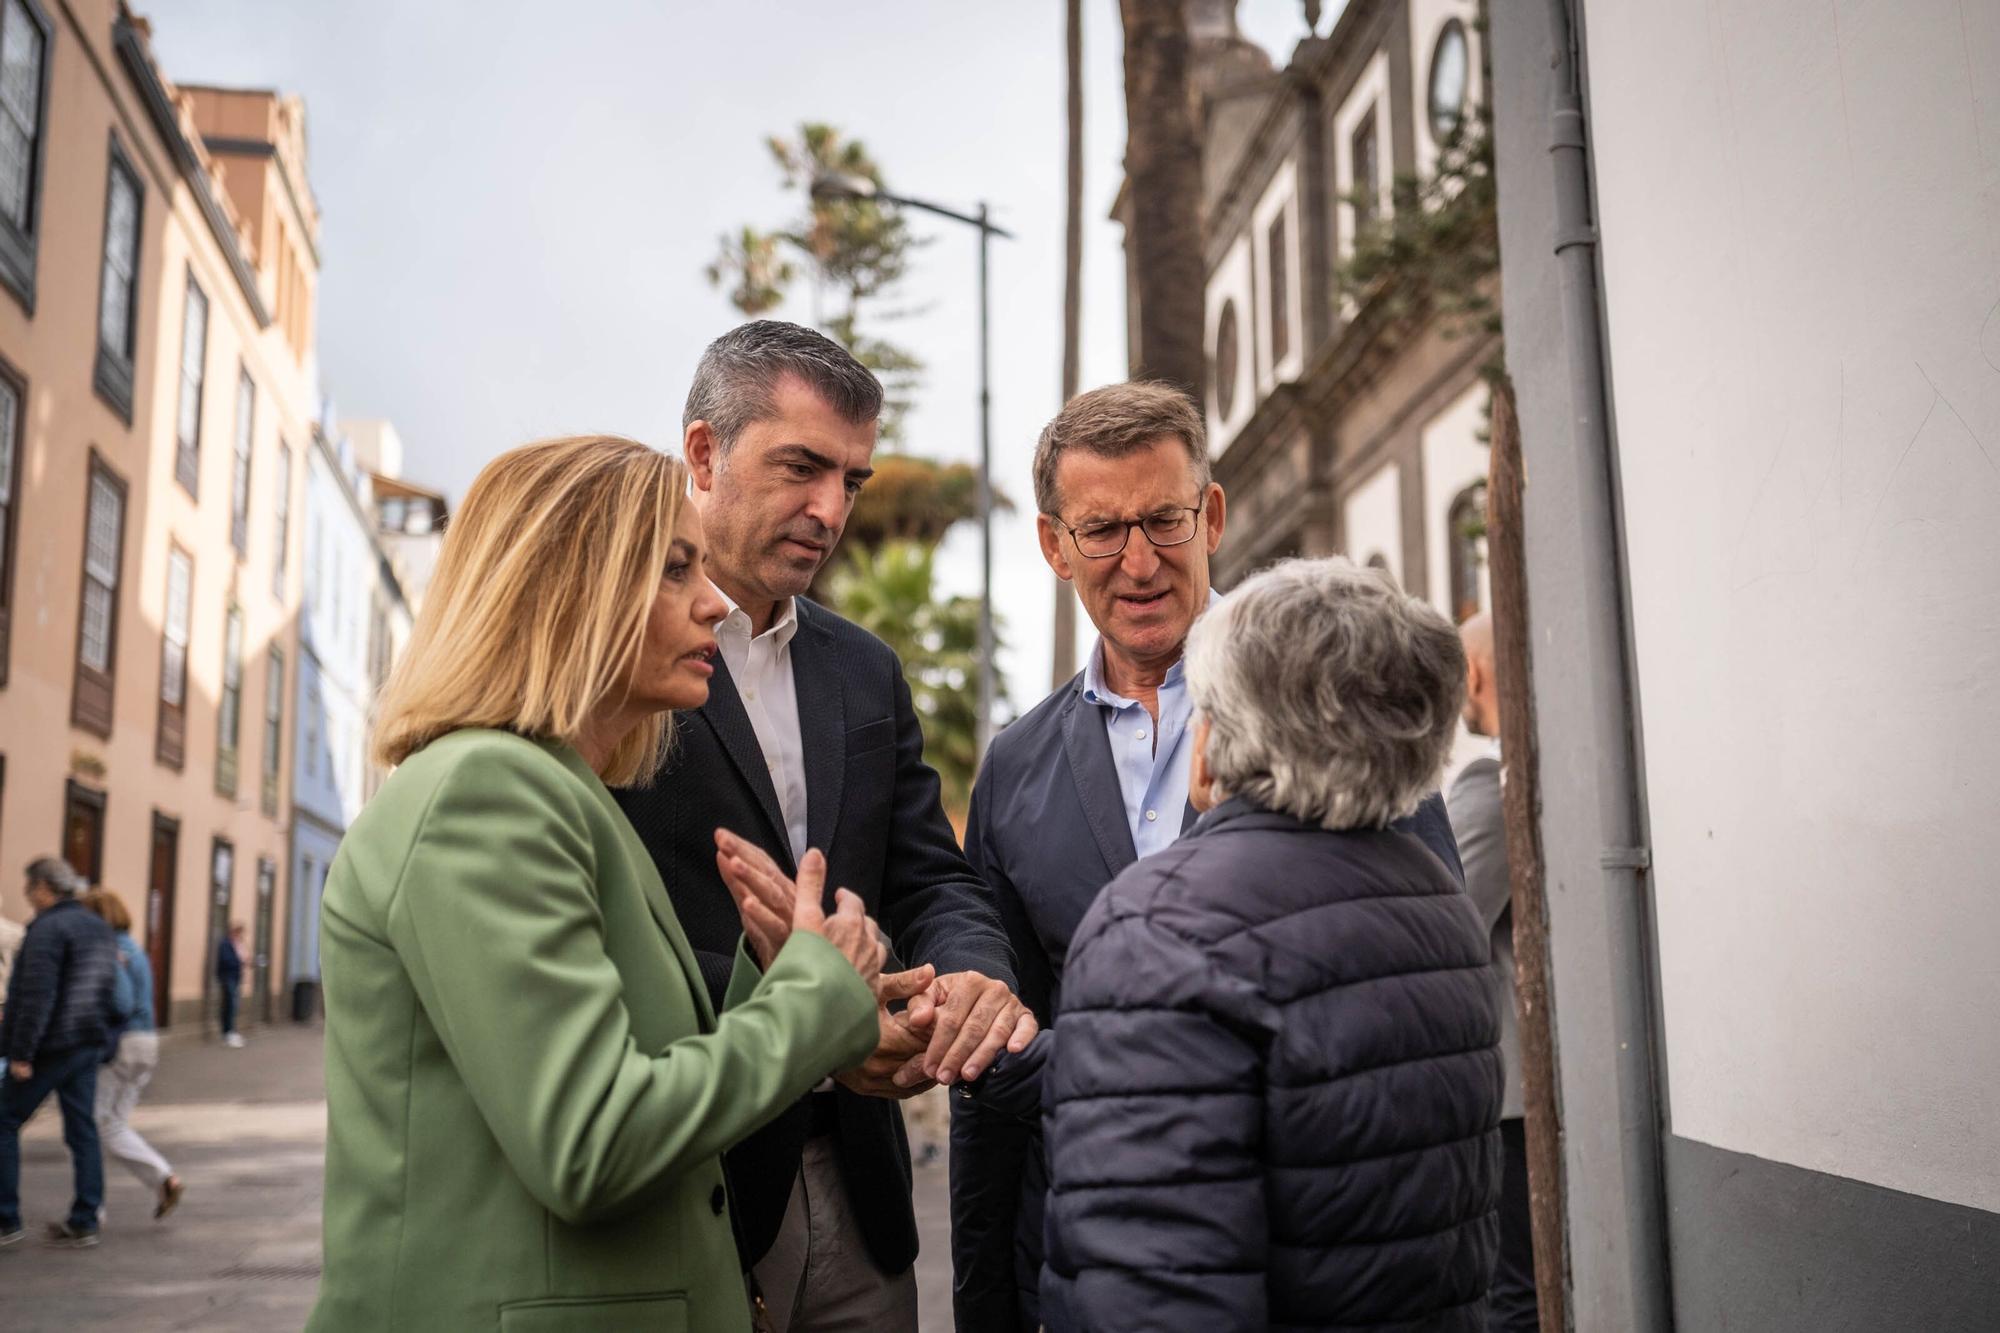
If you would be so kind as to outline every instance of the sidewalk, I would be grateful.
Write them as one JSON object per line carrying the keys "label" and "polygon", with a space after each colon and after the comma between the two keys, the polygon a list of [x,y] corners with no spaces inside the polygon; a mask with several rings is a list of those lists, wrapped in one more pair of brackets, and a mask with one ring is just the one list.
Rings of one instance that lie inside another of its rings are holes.
{"label": "sidewalk", "polygon": [[233,1050],[191,1034],[167,1033],[162,1040],[161,1067],[133,1121],[188,1183],[188,1194],[173,1217],[155,1223],[150,1194],[117,1163],[107,1161],[107,1218],[98,1248],[76,1252],[46,1249],[33,1236],[43,1222],[63,1214],[71,1194],[70,1166],[52,1099],[24,1132],[22,1200],[30,1241],[0,1255],[0,1326],[12,1331],[91,1329],[273,1331],[302,1327],[317,1285],[325,1113],[320,1031],[286,1024],[248,1030],[249,1045]]}
{"label": "sidewalk", "polygon": [[[106,1162],[108,1216],[98,1248],[81,1251],[48,1250],[32,1237],[43,1222],[61,1215],[70,1199],[70,1167],[52,1100],[26,1129],[23,1141],[22,1211],[32,1239],[0,1255],[0,1328],[9,1333],[68,1333],[72,1330],[215,1330],[221,1333],[278,1333],[301,1328],[313,1304],[319,1274],[325,1114],[321,1029],[284,1024],[246,1031],[250,1044],[235,1051],[189,1033],[163,1036],[161,1067],[133,1121],[188,1183],[188,1195],[172,1218],[155,1223],[150,1195],[118,1163]],[[918,1264],[923,1333],[943,1333],[951,1328],[948,1203],[943,1155],[914,1173],[923,1252]],[[912,1124],[912,1142],[919,1149],[926,1132]]]}

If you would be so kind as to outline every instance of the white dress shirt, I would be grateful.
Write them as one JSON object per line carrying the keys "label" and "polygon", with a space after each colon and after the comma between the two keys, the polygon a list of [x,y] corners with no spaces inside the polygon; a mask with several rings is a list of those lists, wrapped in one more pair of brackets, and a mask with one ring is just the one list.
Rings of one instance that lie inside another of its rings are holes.
{"label": "white dress shirt", "polygon": [[718,646],[757,737],[784,819],[787,838],[796,866],[807,850],[807,794],[799,716],[790,647],[798,628],[795,599],[787,598],[781,603],[771,628],[753,637],[750,616],[717,587],[729,612],[716,628]]}

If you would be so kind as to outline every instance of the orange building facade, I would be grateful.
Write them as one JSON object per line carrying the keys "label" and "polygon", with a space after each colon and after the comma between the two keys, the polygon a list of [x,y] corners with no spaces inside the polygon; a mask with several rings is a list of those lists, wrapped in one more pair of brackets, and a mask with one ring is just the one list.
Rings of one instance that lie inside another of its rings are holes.
{"label": "orange building facade", "polygon": [[306,177],[303,105],[273,92],[176,87],[151,59],[148,25],[115,0],[0,0],[0,915],[27,918],[20,871],[31,858],[55,852],[126,898],[154,968],[161,1023],[196,1023],[215,1007],[209,962],[214,940],[235,920],[250,928],[248,1020],[270,1019],[282,979],[292,731],[306,458],[318,402],[313,348],[319,217]]}

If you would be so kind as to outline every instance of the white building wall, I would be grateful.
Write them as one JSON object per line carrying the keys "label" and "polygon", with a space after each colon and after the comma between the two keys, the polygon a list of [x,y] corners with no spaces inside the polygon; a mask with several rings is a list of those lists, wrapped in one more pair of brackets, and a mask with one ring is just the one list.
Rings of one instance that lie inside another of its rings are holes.
{"label": "white building wall", "polygon": [[2000,875],[1992,850],[2000,793],[2000,71],[2000,6],[1940,0],[1868,5],[1807,0],[1733,0],[1705,6],[1590,4],[1587,26],[1596,182],[1651,842],[1672,1133],[1726,1149],[1982,1209],[2000,1209],[2000,961]]}

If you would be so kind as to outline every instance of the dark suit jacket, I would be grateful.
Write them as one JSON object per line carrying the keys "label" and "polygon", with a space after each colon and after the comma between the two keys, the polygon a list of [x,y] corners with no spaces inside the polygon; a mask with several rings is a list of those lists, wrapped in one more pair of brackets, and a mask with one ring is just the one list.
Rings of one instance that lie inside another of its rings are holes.
{"label": "dark suit jacket", "polygon": [[[1021,998],[1031,1006],[1045,1030],[1037,1045],[1051,1040],[1069,942],[1100,891],[1136,859],[1121,788],[1099,709],[1083,701],[1081,673],[993,739],[972,796],[966,835],[966,855],[992,891],[1014,950]],[[1014,1064],[1025,1071],[1048,1053],[1031,1048],[1035,1061],[1001,1060],[989,1074],[954,1098],[951,1175],[955,1310],[960,1331],[1035,1329],[1046,1171],[1036,1117],[1017,1114]],[[1416,834],[1462,883],[1463,876],[1443,801],[1434,794],[1400,829]],[[1183,832],[1196,822],[1191,806],[1184,813]],[[999,1095],[990,1109],[981,1101],[988,1089]]]}
{"label": "dark suit jacket", "polygon": [[[1015,984],[1011,953],[988,894],[965,861],[940,804],[940,779],[922,760],[923,736],[900,665],[892,650],[869,633],[801,597],[797,605],[799,627],[790,645],[806,778],[808,842],[828,857],[827,907],[839,886],[857,893],[889,936],[904,967],[933,963],[941,975],[970,969]],[[618,798],[660,870],[711,994],[720,1003],[741,933],[738,911],[716,868],[713,832],[723,826],[764,848],[789,874],[794,870],[780,806],[752,726],[726,667],[718,660],[707,706],[679,718],[675,750],[666,770],[650,788],[621,791]],[[888,1274],[908,1269],[917,1252],[908,1149],[898,1103],[853,1095],[838,1089],[838,1156],[869,1255]],[[779,1229],[811,1123],[801,1102],[726,1155],[725,1164],[733,1194],[741,1255],[746,1269],[766,1254]]]}

